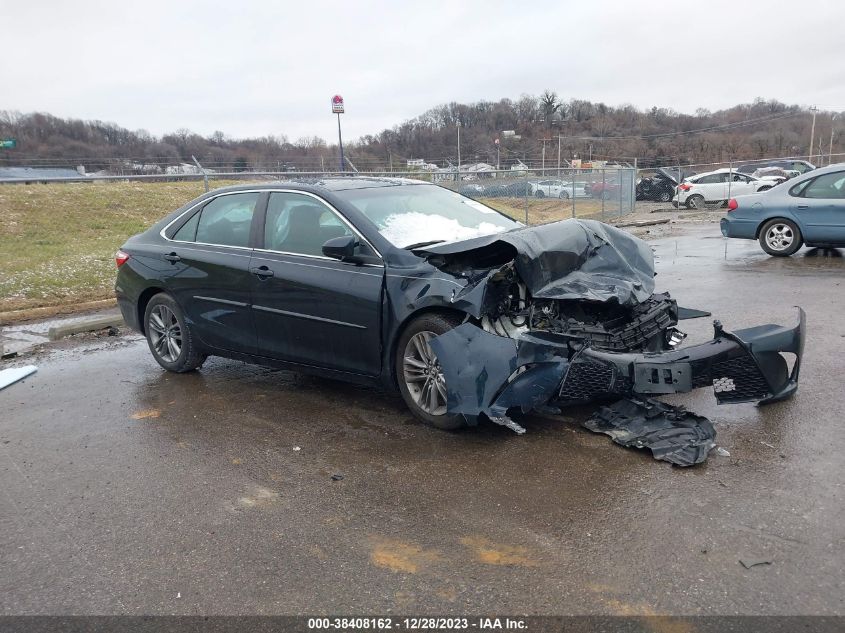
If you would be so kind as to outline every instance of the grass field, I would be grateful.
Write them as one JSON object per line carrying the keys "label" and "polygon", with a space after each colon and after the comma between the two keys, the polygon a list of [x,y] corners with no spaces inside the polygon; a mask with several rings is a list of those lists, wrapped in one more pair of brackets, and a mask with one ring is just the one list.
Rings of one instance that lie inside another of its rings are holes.
{"label": "grass field", "polygon": [[[0,312],[79,303],[112,297],[115,272],[113,255],[126,238],[143,230],[165,215],[204,192],[202,182],[109,182],[105,183],[73,183],[21,185],[0,185]],[[525,221],[525,205],[527,201],[529,223],[536,224],[571,217],[572,207],[568,200],[491,198],[482,201],[521,221]],[[577,200],[578,216],[600,217],[601,203],[592,200]],[[222,186],[233,183],[216,182],[212,186]]]}

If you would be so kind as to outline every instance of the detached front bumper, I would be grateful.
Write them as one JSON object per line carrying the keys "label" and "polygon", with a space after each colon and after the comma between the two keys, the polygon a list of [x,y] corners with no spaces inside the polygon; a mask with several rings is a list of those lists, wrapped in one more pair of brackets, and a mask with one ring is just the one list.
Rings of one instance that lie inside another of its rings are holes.
{"label": "detached front bumper", "polygon": [[[439,359],[447,387],[447,412],[462,415],[472,425],[481,414],[518,432],[525,431],[507,416],[510,409],[552,411],[566,405],[604,399],[688,392],[696,388],[712,386],[718,404],[748,402],[770,403],[790,397],[796,392],[805,338],[805,312],[799,308],[799,321],[793,328],[770,324],[729,332],[724,330],[718,321],[714,322],[714,338],[708,342],[672,351],[653,353],[620,353],[597,350],[586,345],[573,352],[571,338],[534,330],[515,339],[498,336],[466,323],[431,340],[432,349]],[[794,355],[794,363],[791,369],[784,354]]]}
{"label": "detached front bumper", "polygon": [[[606,396],[654,395],[685,392],[712,385],[719,404],[757,401],[763,404],[788,398],[796,391],[804,345],[806,314],[799,307],[799,321],[793,328],[770,324],[729,332],[724,330],[718,321],[714,323],[714,338],[709,342],[663,353],[626,354],[604,352],[586,347],[573,356],[557,397],[560,402],[583,402]],[[791,370],[783,354],[794,354],[794,363]]]}

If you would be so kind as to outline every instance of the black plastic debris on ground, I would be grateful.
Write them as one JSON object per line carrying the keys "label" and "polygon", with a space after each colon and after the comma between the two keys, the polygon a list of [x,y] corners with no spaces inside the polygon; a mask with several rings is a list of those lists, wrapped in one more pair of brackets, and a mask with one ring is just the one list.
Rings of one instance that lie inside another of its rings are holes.
{"label": "black plastic debris on ground", "polygon": [[601,408],[589,419],[583,423],[584,427],[594,432],[607,434],[617,443],[625,447],[650,448],[655,459],[666,461],[682,467],[690,466],[703,462],[715,444],[716,433],[712,424],[707,418],[686,411],[684,407],[677,407],[652,399],[641,400],[627,399]]}

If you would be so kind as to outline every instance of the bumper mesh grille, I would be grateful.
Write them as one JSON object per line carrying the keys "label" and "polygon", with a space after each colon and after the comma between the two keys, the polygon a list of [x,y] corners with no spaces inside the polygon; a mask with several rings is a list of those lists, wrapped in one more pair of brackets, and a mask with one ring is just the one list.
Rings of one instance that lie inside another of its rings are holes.
{"label": "bumper mesh grille", "polygon": [[614,373],[613,367],[591,362],[576,362],[570,366],[565,379],[561,387],[560,398],[564,400],[587,401],[597,396],[609,393],[612,389]]}
{"label": "bumper mesh grille", "polygon": [[743,402],[762,399],[770,395],[767,382],[750,356],[745,355],[736,358],[714,364],[712,369],[713,385],[716,398],[720,403]]}

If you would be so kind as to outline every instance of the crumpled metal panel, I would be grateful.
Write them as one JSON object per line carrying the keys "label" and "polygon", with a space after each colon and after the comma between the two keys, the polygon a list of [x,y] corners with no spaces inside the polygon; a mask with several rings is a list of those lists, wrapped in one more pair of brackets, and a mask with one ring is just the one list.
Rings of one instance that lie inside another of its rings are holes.
{"label": "crumpled metal panel", "polygon": [[[446,262],[459,255],[475,254],[480,257],[497,249],[508,249],[512,252],[516,271],[535,299],[585,300],[602,302],[615,301],[622,305],[633,305],[648,299],[654,292],[654,276],[653,255],[648,245],[628,233],[597,221],[570,219],[561,222],[525,228],[480,238],[427,247],[418,252],[442,256]],[[486,282],[485,276],[478,282]]]}
{"label": "crumpled metal panel", "polygon": [[510,428],[520,434],[526,431],[506,415],[508,409],[517,407],[524,412],[547,408],[547,403],[556,393],[568,364],[565,350],[534,336],[526,335],[517,340],[503,337],[487,332],[470,323],[465,323],[431,340],[430,344],[440,363],[447,387],[447,409],[450,414],[462,414],[470,425],[477,424],[478,416],[483,413],[492,421]]}
{"label": "crumpled metal panel", "polygon": [[655,459],[666,461],[682,467],[687,467],[703,462],[715,444],[716,430],[707,418],[689,412],[684,409],[651,399],[643,400],[628,399],[600,408],[593,416],[583,423],[584,427],[594,432],[607,434],[618,444],[627,447],[650,449]]}

